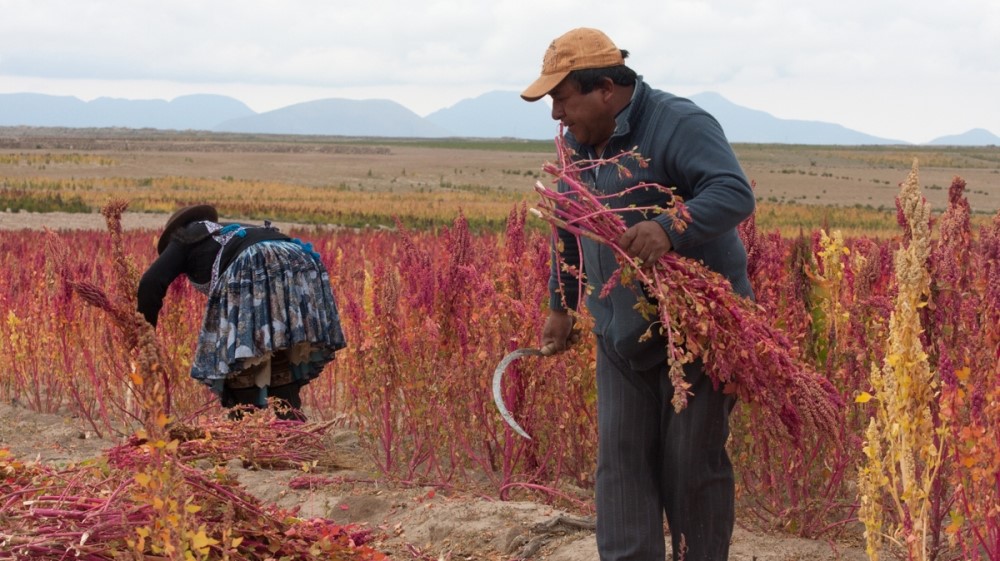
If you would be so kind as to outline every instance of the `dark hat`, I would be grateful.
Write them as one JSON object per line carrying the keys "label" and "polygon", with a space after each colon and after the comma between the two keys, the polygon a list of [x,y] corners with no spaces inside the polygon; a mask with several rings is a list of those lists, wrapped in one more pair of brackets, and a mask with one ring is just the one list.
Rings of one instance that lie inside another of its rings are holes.
{"label": "dark hat", "polygon": [[162,254],[168,245],[171,238],[174,233],[181,228],[193,222],[205,220],[216,222],[218,221],[218,213],[214,206],[205,204],[200,205],[193,205],[184,207],[176,211],[169,217],[157,243],[157,248],[158,254]]}

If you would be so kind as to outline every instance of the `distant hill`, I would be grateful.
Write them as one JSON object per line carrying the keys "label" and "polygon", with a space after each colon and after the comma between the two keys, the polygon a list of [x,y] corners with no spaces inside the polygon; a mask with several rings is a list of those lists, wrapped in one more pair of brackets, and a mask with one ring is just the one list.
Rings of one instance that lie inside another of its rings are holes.
{"label": "distant hill", "polygon": [[961,134],[956,135],[942,136],[928,142],[929,145],[936,145],[940,146],[944,145],[959,146],[977,146],[1000,145],[1000,137],[982,128],[975,128]]}
{"label": "distant hill", "polygon": [[157,100],[132,100],[103,97],[86,103],[74,97],[57,96],[29,93],[14,94],[0,94],[0,126],[34,126],[79,128],[100,127],[151,128],[170,130],[208,130],[218,122],[254,114],[253,110],[240,101],[226,96],[203,94],[181,96],[171,101]]}
{"label": "distant hill", "polygon": [[831,144],[838,145],[891,145],[910,144],[901,140],[881,138],[852,130],[836,124],[814,121],[780,119],[765,112],[746,108],[732,103],[717,93],[705,92],[688,97],[714,116],[720,122],[730,142],[737,143]]}
{"label": "distant hill", "polygon": [[325,99],[297,104],[280,109],[221,122],[212,128],[217,131],[226,132],[352,136],[401,137],[435,138],[453,136],[451,132],[428,121],[398,103],[387,100],[365,100]]}
{"label": "distant hill", "polygon": [[[91,128],[114,127],[272,134],[286,134],[405,138],[441,138],[445,137],[551,139],[558,133],[558,124],[551,119],[551,109],[547,102],[526,103],[514,91],[492,91],[421,117],[397,102],[386,100],[353,100],[332,98],[301,103],[259,114],[238,100],[224,96],[203,94],[182,96],[171,101],[101,98],[88,102],[72,97],[28,93],[0,94],[0,126]],[[909,143],[895,139],[881,138],[831,123],[816,121],[781,119],[767,113],[734,104],[717,93],[703,92],[689,97],[719,119],[731,143],[829,144],[834,145],[901,145]],[[982,129],[974,129],[962,134],[938,138],[928,143],[935,145],[999,145],[1000,137]]]}
{"label": "distant hill", "polygon": [[545,102],[528,103],[521,98],[518,92],[506,91],[493,91],[474,98],[463,100],[450,107],[439,110],[426,116],[427,120],[462,137],[472,137],[495,138],[508,137],[524,139],[554,139],[558,132],[558,124],[551,118],[551,107]]}

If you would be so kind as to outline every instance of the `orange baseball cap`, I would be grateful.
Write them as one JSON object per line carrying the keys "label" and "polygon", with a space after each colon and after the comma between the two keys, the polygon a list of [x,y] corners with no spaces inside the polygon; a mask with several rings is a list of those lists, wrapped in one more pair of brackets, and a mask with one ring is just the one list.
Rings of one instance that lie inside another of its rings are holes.
{"label": "orange baseball cap", "polygon": [[578,28],[570,31],[551,42],[544,56],[541,75],[521,93],[521,97],[527,101],[533,102],[545,96],[574,70],[609,67],[623,65],[624,59],[619,48],[613,43],[609,37],[599,30],[590,28]]}

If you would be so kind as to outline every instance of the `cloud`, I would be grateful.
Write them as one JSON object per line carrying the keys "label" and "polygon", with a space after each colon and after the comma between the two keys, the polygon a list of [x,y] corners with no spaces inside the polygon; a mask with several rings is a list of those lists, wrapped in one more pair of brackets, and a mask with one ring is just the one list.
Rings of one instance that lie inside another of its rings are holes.
{"label": "cloud", "polygon": [[715,90],[732,100],[782,117],[834,121],[867,132],[919,142],[979,125],[1000,134],[1000,115],[992,101],[1000,90],[1000,5],[993,0],[965,0],[959,5],[921,0],[861,0],[780,2],[776,0],[640,0],[616,7],[592,0],[495,0],[487,4],[454,0],[370,0],[363,2],[228,0],[159,2],[151,0],[7,0],[0,23],[0,89],[7,92],[20,84],[46,84],[63,94],[97,87],[124,88],[102,94],[115,96],[158,95],[154,92],[221,93],[242,99],[256,109],[331,96],[391,98],[422,114],[492,89],[519,90],[537,74],[544,50],[554,37],[576,26],[600,27],[632,55],[629,62],[653,85],[682,95]]}

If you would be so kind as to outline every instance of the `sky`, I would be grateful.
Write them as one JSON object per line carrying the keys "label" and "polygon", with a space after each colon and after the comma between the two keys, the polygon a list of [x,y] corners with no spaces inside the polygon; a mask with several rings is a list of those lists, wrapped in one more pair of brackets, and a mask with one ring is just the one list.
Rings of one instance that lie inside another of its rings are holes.
{"label": "sky", "polygon": [[493,90],[521,91],[539,74],[543,54],[552,39],[575,27],[597,27],[631,55],[626,62],[653,87],[686,96],[715,91],[734,103],[782,118],[829,122],[882,138],[918,143],[980,127],[1000,136],[1000,3],[996,0],[682,0],[637,0],[619,3],[585,0],[121,0],[0,0],[0,93],[38,93],[76,97],[86,102],[101,97],[171,100],[185,94],[206,93],[232,96],[259,113],[303,102],[330,98],[394,100],[421,116]]}

